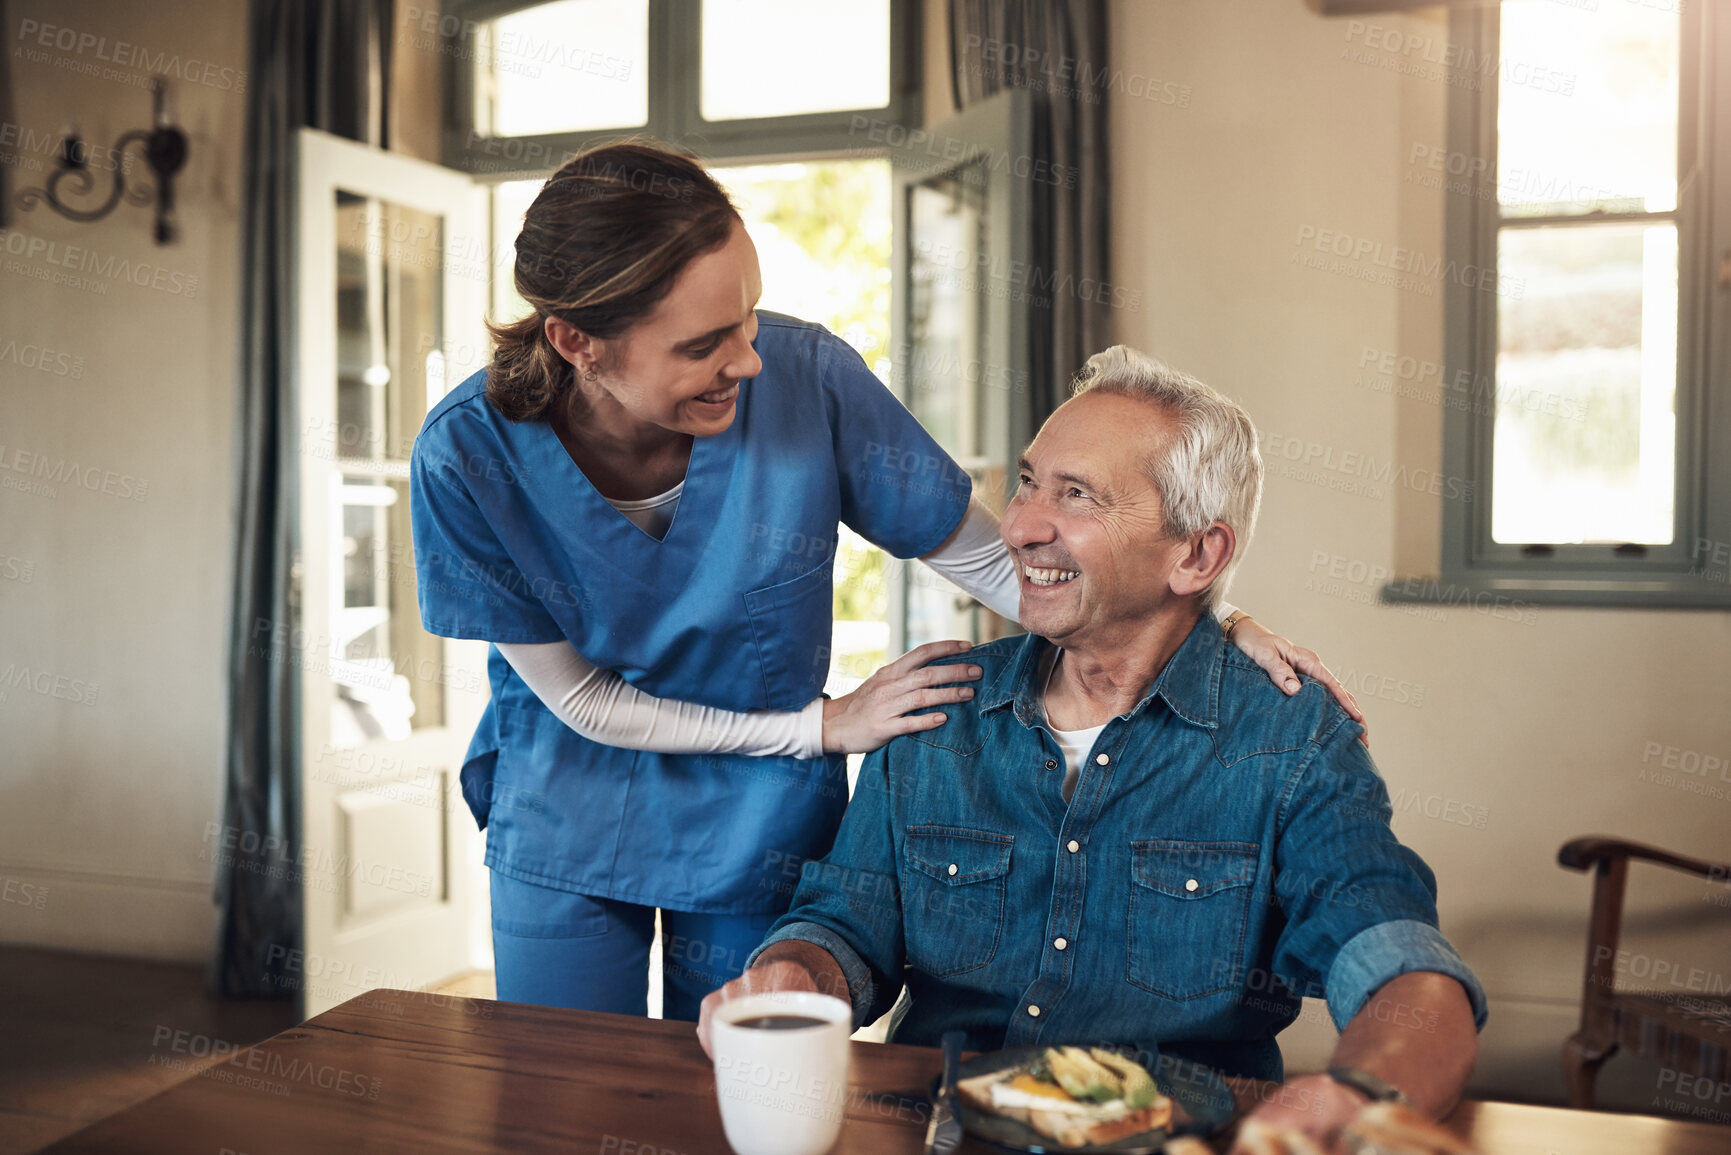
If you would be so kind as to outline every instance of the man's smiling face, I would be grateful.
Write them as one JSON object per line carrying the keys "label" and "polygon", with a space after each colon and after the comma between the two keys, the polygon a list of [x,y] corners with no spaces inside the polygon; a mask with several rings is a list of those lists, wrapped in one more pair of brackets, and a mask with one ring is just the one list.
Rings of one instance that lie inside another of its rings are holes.
{"label": "man's smiling face", "polygon": [[1065,403],[1049,418],[1019,464],[1019,487],[1002,520],[1002,533],[1020,575],[1020,621],[1025,629],[1063,646],[1112,637],[1116,631],[1138,625],[1173,598],[1168,576],[1188,551],[1188,543],[1165,536],[1159,494],[1147,471],[1177,427],[1173,418],[1154,403],[1115,394],[1089,391]]}

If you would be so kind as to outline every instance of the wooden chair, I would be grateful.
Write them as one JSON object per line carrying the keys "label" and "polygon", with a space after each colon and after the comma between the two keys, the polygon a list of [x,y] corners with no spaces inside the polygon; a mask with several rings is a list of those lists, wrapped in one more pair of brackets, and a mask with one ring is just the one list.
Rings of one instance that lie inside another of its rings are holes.
{"label": "wooden chair", "polygon": [[1615,984],[1617,950],[1629,861],[1639,859],[1700,876],[1726,886],[1731,896],[1731,865],[1711,863],[1611,837],[1595,836],[1573,840],[1559,849],[1558,862],[1566,868],[1595,873],[1580,1029],[1563,1046],[1563,1064],[1571,1107],[1590,1110],[1594,1104],[1594,1084],[1600,1067],[1621,1047],[1657,1060],[1681,1073],[1716,1083],[1731,1080],[1731,997],[1727,997],[1722,970],[1707,974],[1700,990],[1688,989],[1688,975],[1675,976],[1682,986],[1672,990],[1617,990]]}

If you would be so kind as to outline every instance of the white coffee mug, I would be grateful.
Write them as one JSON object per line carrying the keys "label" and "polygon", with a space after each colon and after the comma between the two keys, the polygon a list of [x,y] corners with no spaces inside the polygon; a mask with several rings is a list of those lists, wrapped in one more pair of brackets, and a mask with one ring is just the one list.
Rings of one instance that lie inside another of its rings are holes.
{"label": "white coffee mug", "polygon": [[[723,1003],[712,1018],[712,1042],[717,1092],[725,1135],[735,1155],[824,1155],[836,1142],[846,1108],[852,1011],[847,1001],[805,990],[759,993]],[[782,1020],[780,1028],[741,1025],[753,1021]],[[809,1024],[790,1027],[786,1019],[815,1019]]]}

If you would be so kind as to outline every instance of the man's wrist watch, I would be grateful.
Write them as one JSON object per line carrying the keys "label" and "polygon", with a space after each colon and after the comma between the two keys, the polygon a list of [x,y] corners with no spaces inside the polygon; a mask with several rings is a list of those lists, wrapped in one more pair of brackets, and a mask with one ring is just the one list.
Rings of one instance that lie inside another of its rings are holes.
{"label": "man's wrist watch", "polygon": [[1404,1092],[1378,1077],[1361,1069],[1346,1067],[1330,1067],[1325,1074],[1334,1081],[1358,1091],[1375,1102],[1393,1102],[1405,1106],[1410,1106],[1410,1101]]}

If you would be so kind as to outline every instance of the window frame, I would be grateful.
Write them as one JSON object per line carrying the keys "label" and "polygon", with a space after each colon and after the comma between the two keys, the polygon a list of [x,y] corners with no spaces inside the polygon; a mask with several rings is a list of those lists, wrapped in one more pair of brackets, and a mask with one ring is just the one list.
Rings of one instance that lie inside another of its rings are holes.
{"label": "window frame", "polygon": [[[647,123],[643,125],[521,136],[480,135],[476,132],[473,60],[456,51],[446,56],[444,163],[488,183],[543,176],[555,169],[562,158],[593,145],[640,134],[696,152],[706,164],[736,164],[786,158],[884,157],[890,153],[879,127],[895,124],[911,131],[922,124],[922,13],[918,0],[890,0],[890,101],[883,107],[711,122],[701,115],[702,0],[648,0]],[[552,0],[446,0],[443,13],[467,24],[487,21],[547,3]],[[525,163],[513,168],[505,145],[514,141]],[[855,118],[863,115],[875,123],[863,135]]]}
{"label": "window frame", "polygon": [[[1711,84],[1713,59],[1731,61],[1731,21],[1716,20],[1697,3],[1683,6],[1679,106],[1679,178],[1677,207],[1679,300],[1676,396],[1676,479],[1672,542],[1666,545],[1563,544],[1543,546],[1497,543],[1491,538],[1494,404],[1444,408],[1442,465],[1446,476],[1467,480],[1461,498],[1444,501],[1439,584],[1414,590],[1412,582],[1391,582],[1382,595],[1390,602],[1451,598],[1462,587],[1493,591],[1535,603],[1586,606],[1731,608],[1731,566],[1712,564],[1716,547],[1731,540],[1731,408],[1725,378],[1731,357],[1714,337],[1714,320],[1726,332],[1725,272],[1715,285],[1713,253],[1725,253],[1731,265],[1731,213],[1724,202],[1731,162],[1731,86]],[[1477,267],[1495,284],[1499,228],[1535,226],[1504,223],[1497,195],[1500,7],[1451,11],[1450,35],[1461,59],[1499,61],[1486,84],[1450,86],[1447,145],[1453,154],[1487,159],[1471,196],[1447,195],[1445,228],[1447,256],[1460,267]],[[1447,379],[1480,382],[1495,382],[1498,296],[1452,278],[1444,284],[1444,363]],[[1583,222],[1614,223],[1624,214],[1585,215]],[[1712,137],[1713,125],[1722,126],[1717,150]]]}

